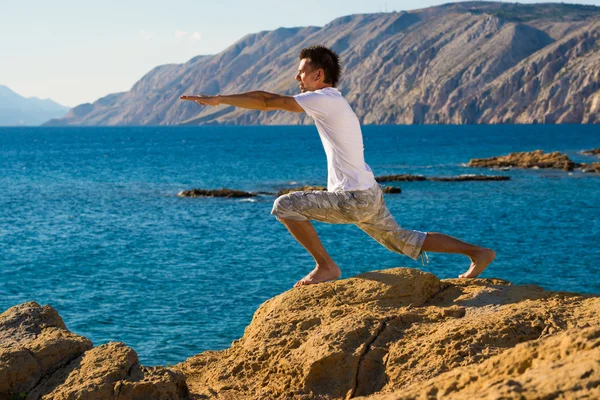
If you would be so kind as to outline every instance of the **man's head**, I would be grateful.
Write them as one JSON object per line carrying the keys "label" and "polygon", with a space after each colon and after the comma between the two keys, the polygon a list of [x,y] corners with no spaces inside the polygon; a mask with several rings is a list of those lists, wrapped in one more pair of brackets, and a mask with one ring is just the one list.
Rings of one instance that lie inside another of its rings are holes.
{"label": "man's head", "polygon": [[300,64],[295,79],[298,81],[301,92],[312,91],[327,87],[336,87],[341,73],[341,67],[339,61],[339,56],[331,50],[321,45],[317,45],[302,49],[299,56],[300,60]]}

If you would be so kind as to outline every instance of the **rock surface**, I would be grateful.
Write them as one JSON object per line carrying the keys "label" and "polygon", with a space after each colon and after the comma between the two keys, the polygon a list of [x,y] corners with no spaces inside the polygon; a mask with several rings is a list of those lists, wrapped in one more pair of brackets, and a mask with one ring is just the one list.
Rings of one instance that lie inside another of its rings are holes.
{"label": "rock surface", "polygon": [[581,166],[582,171],[588,173],[586,172],[591,172],[600,173],[600,162],[596,162],[588,164],[583,163]]}
{"label": "rock surface", "polygon": [[238,198],[242,198],[255,197],[256,194],[248,192],[240,191],[226,188],[212,190],[198,189],[185,190],[178,193],[178,197],[215,197]]}
{"label": "rock surface", "polygon": [[[507,391],[532,393],[541,385],[549,392],[559,393],[563,391],[573,398],[595,392],[599,388],[598,337],[600,318],[600,298],[569,293],[551,292],[532,285],[517,286],[497,279],[452,279],[441,281],[431,274],[414,269],[399,268],[362,274],[352,278],[292,289],[264,303],[257,311],[242,337],[225,350],[201,353],[174,367],[185,373],[191,392],[200,398],[223,399],[347,399],[362,396],[369,398],[446,398],[443,393],[467,394],[455,398],[470,399],[481,387],[493,396],[496,383]],[[562,375],[571,370],[571,376],[580,376],[587,385],[577,386]],[[569,356],[571,352],[585,358],[581,368],[576,364],[577,356]],[[478,367],[486,371],[480,380],[476,379]],[[531,366],[533,375],[522,375]],[[511,387],[511,376],[520,381]],[[557,345],[569,340],[574,344]],[[544,375],[535,375],[535,371],[543,371]]]}
{"label": "rock surface", "polygon": [[326,191],[327,189],[326,187],[320,186],[313,186],[305,185],[305,186],[290,188],[282,189],[277,193],[277,197],[288,193],[300,191],[309,191],[313,190],[318,191]]}
{"label": "rock surface", "polygon": [[530,168],[551,168],[562,169],[566,171],[570,171],[582,165],[571,161],[568,156],[559,152],[545,153],[541,150],[536,150],[529,152],[517,152],[504,156],[497,156],[489,158],[475,159],[471,159],[467,164],[468,167],[507,167]]}
{"label": "rock surface", "polygon": [[298,91],[294,77],[300,49],[318,43],[331,47],[340,54],[343,70],[339,88],[348,100],[363,124],[440,124],[537,123],[600,123],[600,7],[569,4],[525,4],[481,1],[453,3],[418,10],[371,14],[356,14],[335,19],[323,27],[314,26],[278,29],[249,34],[218,54],[197,56],[185,63],[158,66],[146,74],[127,92],[110,94],[91,104],[83,104],[72,109],[65,118],[50,121],[48,125],[167,125],[182,124],[273,125],[312,124],[312,119],[304,114],[280,111],[262,112],[225,106],[200,108],[196,103],[177,100],[181,94],[229,94],[259,89],[291,96]]}
{"label": "rock surface", "polygon": [[492,176],[482,175],[468,174],[464,174],[457,177],[436,177],[428,178],[428,180],[435,181],[499,181],[510,180],[510,176]]}
{"label": "rock surface", "polygon": [[428,179],[425,176],[421,175],[401,174],[397,174],[399,175],[390,175],[375,177],[376,181],[379,182],[405,181],[423,181]]}
{"label": "rock surface", "polygon": [[0,398],[54,399],[236,399],[343,399],[358,398],[376,400],[408,399],[539,398],[598,398],[600,392],[600,296],[548,291],[534,285],[515,285],[499,279],[448,279],[440,281],[436,276],[416,269],[396,268],[361,274],[351,278],[291,289],[263,303],[255,313],[242,338],[233,342],[229,349],[201,353],[171,368],[140,366],[135,352],[121,343],[113,342],[94,348],[88,340],[68,331],[54,309],[31,302],[13,307],[0,316]]}
{"label": "rock surface", "polygon": [[69,332],[58,314],[50,305],[42,307],[33,301],[12,307],[0,315],[0,399],[54,400],[59,399],[104,400],[108,399],[129,400],[145,399],[158,400],[187,399],[189,394],[183,373],[160,367],[144,367],[139,364],[137,354],[122,343],[113,342],[94,348],[87,338]]}
{"label": "rock surface", "polygon": [[460,367],[423,382],[407,386],[401,391],[392,394],[371,396],[361,398],[372,400],[451,399],[553,399],[557,398],[572,399],[600,399],[600,327],[596,326],[579,329],[570,329],[550,337],[531,341],[516,346],[479,364]]}
{"label": "rock surface", "polygon": [[596,149],[586,150],[581,152],[581,154],[588,155],[595,155],[599,157],[600,157],[600,148],[594,148]]}
{"label": "rock surface", "polygon": [[434,181],[496,181],[510,180],[510,176],[492,176],[486,175],[468,174],[464,174],[454,177],[427,177],[420,175],[401,174],[399,175],[392,175],[376,177],[377,182],[406,181],[423,181],[427,180]]}

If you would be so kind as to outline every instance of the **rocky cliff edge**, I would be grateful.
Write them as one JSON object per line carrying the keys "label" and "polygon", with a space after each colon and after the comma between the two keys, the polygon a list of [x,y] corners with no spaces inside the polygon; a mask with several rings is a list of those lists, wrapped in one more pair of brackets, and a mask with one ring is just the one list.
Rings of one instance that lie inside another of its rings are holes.
{"label": "rocky cliff edge", "polygon": [[0,316],[0,397],[18,394],[29,399],[143,399],[340,399],[359,398],[383,400],[397,399],[548,398],[600,398],[600,296],[548,291],[534,285],[515,285],[499,279],[457,279],[439,280],[436,276],[415,269],[398,268],[362,274],[352,278],[292,289],[269,300],[260,306],[242,337],[225,350],[204,352],[170,368],[140,366],[133,350],[118,342],[93,348],[88,340],[69,332],[51,307],[28,303],[13,307]]}

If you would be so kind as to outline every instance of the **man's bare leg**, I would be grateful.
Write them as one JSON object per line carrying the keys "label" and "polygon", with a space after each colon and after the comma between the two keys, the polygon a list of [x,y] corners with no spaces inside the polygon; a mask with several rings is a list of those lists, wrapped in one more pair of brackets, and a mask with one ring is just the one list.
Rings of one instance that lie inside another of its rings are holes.
{"label": "man's bare leg", "polygon": [[341,276],[341,271],[335,262],[331,258],[323,246],[318,236],[316,231],[310,221],[299,221],[281,218],[280,221],[285,225],[292,235],[311,255],[314,259],[316,263],[316,268],[293,286],[295,287],[337,279]]}
{"label": "man's bare leg", "polygon": [[468,271],[458,276],[462,278],[473,278],[479,275],[494,259],[496,255],[495,251],[491,249],[478,246],[467,243],[447,235],[435,232],[428,232],[422,247],[423,251],[454,253],[462,254],[468,256],[471,260],[471,264]]}

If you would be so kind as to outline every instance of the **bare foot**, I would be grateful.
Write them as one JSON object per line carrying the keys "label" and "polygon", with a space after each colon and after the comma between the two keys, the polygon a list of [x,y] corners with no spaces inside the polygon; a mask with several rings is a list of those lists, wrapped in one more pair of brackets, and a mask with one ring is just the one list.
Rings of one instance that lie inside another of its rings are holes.
{"label": "bare foot", "polygon": [[494,250],[487,248],[483,248],[472,257],[470,257],[472,262],[468,271],[458,276],[461,278],[474,278],[478,276],[495,258],[496,254]]}
{"label": "bare foot", "polygon": [[326,266],[322,266],[318,264],[316,266],[311,272],[295,284],[294,287],[298,287],[304,285],[314,284],[327,281],[332,280],[338,279],[341,275],[341,271],[339,267],[335,263]]}

